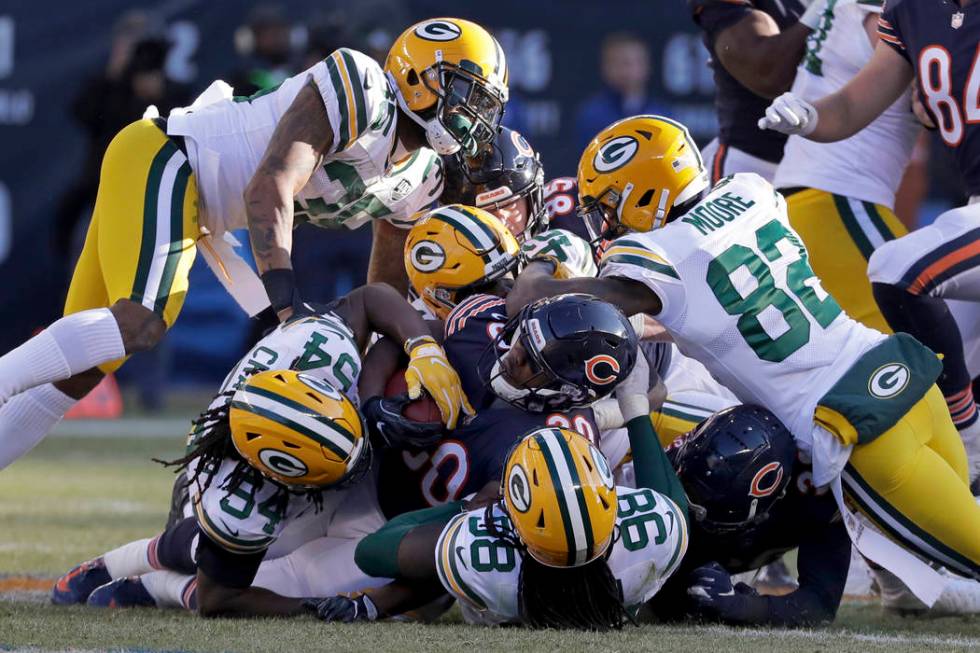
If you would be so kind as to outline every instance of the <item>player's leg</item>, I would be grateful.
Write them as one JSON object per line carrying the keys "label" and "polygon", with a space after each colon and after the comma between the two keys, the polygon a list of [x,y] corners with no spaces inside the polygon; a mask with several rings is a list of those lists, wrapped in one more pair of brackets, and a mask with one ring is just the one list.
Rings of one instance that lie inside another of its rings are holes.
{"label": "player's leg", "polygon": [[920,556],[967,577],[980,579],[980,509],[962,478],[962,469],[956,470],[929,445],[934,437],[955,439],[956,435],[939,391],[934,387],[892,428],[868,444],[856,445],[842,476],[844,490],[863,513],[876,523],[883,532]]}
{"label": "player's leg", "polygon": [[786,199],[790,224],[802,239],[808,251],[810,264],[825,290],[835,298],[848,315],[865,325],[886,333],[892,332],[875,301],[867,274],[868,261],[877,247],[904,235],[908,232],[891,210],[885,207],[814,189],[804,189],[789,194]]}
{"label": "player's leg", "polygon": [[958,208],[944,213],[932,224],[880,247],[870,259],[868,270],[877,302],[889,323],[895,330],[910,333],[943,357],[943,371],[937,382],[944,395],[951,416],[966,446],[973,479],[980,473],[980,419],[965,359],[961,334],[944,299],[980,301],[980,221],[980,204]]}
{"label": "player's leg", "polygon": [[[91,255],[86,261],[87,266],[70,293],[65,315],[29,341],[0,358],[0,401],[37,385],[67,379],[99,366],[105,372],[117,368],[125,355],[148,349],[157,343],[179,312],[186,289],[186,276],[194,256],[197,227],[196,185],[185,155],[152,121],[144,120],[129,125],[116,136],[105,154],[95,212],[99,219],[93,221],[87,245],[93,245],[101,278],[90,269]],[[85,384],[73,390],[84,390]]]}

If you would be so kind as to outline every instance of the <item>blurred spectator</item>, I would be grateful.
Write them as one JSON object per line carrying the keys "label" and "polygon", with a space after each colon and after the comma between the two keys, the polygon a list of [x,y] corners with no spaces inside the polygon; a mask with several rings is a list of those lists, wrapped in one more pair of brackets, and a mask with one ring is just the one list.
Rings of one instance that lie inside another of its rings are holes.
{"label": "blurred spectator", "polygon": [[164,73],[164,64],[170,45],[163,32],[163,27],[145,13],[133,11],[124,15],[115,26],[109,58],[105,70],[84,82],[71,105],[71,114],[88,136],[86,156],[76,179],[60,200],[57,211],[54,243],[58,259],[71,265],[82,244],[73,242],[80,220],[87,219],[96,197],[102,158],[109,143],[119,130],[142,116],[148,105],[156,105],[164,116],[173,108],[190,102],[189,88],[167,79]]}
{"label": "blurred spectator", "polygon": [[247,96],[261,90],[275,86],[293,74],[292,62],[291,27],[279,5],[257,5],[249,12],[246,23],[235,32],[235,48],[243,60],[241,67],[226,77],[227,82],[232,85],[235,94]]}
{"label": "blurred spectator", "polygon": [[640,114],[668,114],[666,108],[649,97],[648,86],[651,74],[650,53],[647,43],[634,34],[626,32],[617,32],[604,37],[601,48],[600,74],[604,87],[581,105],[576,118],[575,134],[579,148],[583,149],[596,134],[611,123],[628,116]]}

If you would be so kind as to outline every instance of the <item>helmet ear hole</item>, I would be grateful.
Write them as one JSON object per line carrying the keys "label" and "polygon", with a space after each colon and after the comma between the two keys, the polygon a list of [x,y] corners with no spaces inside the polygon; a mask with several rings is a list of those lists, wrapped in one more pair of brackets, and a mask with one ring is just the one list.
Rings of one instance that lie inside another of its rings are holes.
{"label": "helmet ear hole", "polygon": [[420,83],[420,79],[418,75],[414,69],[411,69],[406,76],[406,80],[409,85],[416,85]]}
{"label": "helmet ear hole", "polygon": [[654,189],[648,189],[640,198],[637,203],[636,207],[643,207],[649,205],[653,199],[655,193]]}
{"label": "helmet ear hole", "polygon": [[309,392],[305,395],[312,400],[320,404],[322,404],[323,403],[322,399],[315,394],[311,392]]}
{"label": "helmet ear hole", "polygon": [[286,441],[283,441],[282,444],[284,447],[294,449],[299,449],[302,448],[298,445],[294,443]]}
{"label": "helmet ear hole", "polygon": [[541,510],[536,525],[537,529],[541,529],[545,528],[544,510]]}
{"label": "helmet ear hole", "polygon": [[247,441],[251,441],[255,439],[260,437],[260,434],[252,432],[247,432],[246,435],[246,439]]}

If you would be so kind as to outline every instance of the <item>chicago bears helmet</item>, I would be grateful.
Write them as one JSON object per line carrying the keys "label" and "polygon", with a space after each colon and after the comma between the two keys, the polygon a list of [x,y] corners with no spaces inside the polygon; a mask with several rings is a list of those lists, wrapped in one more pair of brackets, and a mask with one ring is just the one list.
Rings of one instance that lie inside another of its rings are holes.
{"label": "chicago bears helmet", "polygon": [[709,186],[709,179],[699,151],[688,131],[682,124],[660,116],[642,115],[623,119],[605,128],[591,140],[583,153],[578,167],[579,213],[585,222],[593,243],[617,237],[628,230],[646,232],[664,225],[668,220],[671,209],[696,197]]}
{"label": "chicago bears helmet", "polygon": [[718,412],[703,422],[690,434],[679,439],[669,448],[668,453],[689,498],[691,514],[696,524],[705,531],[718,534],[736,532],[748,534],[752,529],[766,520],[773,505],[783,497],[790,482],[797,451],[792,434],[771,412],[759,406],[737,405]]}
{"label": "chicago bears helmet", "polygon": [[468,158],[458,154],[443,157],[445,176],[441,201],[446,204],[456,203],[474,206],[490,211],[501,208],[525,196],[527,203],[527,210],[524,223],[520,225],[507,225],[519,242],[548,228],[548,219],[543,199],[544,171],[538,155],[520,133],[505,127],[500,127],[494,140],[474,157]]}
{"label": "chicago bears helmet", "polygon": [[489,143],[494,138],[508,99],[508,70],[503,50],[497,40],[476,23],[456,18],[437,18],[420,22],[406,29],[391,46],[384,68],[395,89],[399,108],[425,130],[428,143],[438,154],[451,154],[461,149],[472,157],[481,144]]}
{"label": "chicago bears helmet", "polygon": [[528,412],[561,411],[588,405],[610,394],[619,382],[629,376],[638,355],[638,337],[626,317],[614,306],[593,296],[584,294],[565,294],[539,300],[527,306],[509,321],[484,352],[478,367],[490,373],[485,382],[496,396]]}
{"label": "chicago bears helmet", "polygon": [[529,433],[517,443],[508,456],[502,479],[503,504],[521,541],[531,556],[540,563],[553,567],[575,567],[587,564],[605,553],[611,543],[617,511],[616,491],[612,473],[602,453],[580,434],[561,428],[542,428]]}
{"label": "chicago bears helmet", "polygon": [[233,395],[229,412],[232,443],[240,455],[254,468],[271,480],[288,487],[299,489],[321,489],[351,485],[361,479],[371,466],[372,452],[364,421],[357,408],[344,394],[324,381],[310,375],[290,370],[270,370],[254,374]]}

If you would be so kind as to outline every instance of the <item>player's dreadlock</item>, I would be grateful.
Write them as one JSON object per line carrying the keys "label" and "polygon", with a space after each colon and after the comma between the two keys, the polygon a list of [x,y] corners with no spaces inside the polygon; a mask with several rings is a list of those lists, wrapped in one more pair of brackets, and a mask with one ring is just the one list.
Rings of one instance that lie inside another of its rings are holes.
{"label": "player's dreadlock", "polygon": [[[224,400],[201,413],[193,422],[188,448],[184,456],[170,461],[152,459],[167,467],[176,467],[175,473],[186,470],[188,486],[197,483],[202,493],[209,488],[223,460],[230,459],[239,461],[222,488],[230,495],[235,492],[243,482],[249,482],[257,493],[267,481],[274,484],[278,492],[269,500],[285,503],[288,494],[304,495],[314,505],[316,513],[322,509],[322,491],[318,489],[302,490],[293,490],[267,479],[243,459],[232,442],[229,412],[233,390],[217,396]],[[193,460],[198,461],[193,471],[188,467]]]}
{"label": "player's dreadlock", "polygon": [[603,556],[583,566],[571,568],[554,568],[544,565],[527,554],[525,546],[513,532],[500,528],[493,518],[494,503],[486,508],[484,522],[489,532],[515,548],[523,558],[518,584],[518,607],[523,623],[532,628],[546,628],[602,631],[621,628],[627,622],[637,625],[625,607],[619,584]]}

